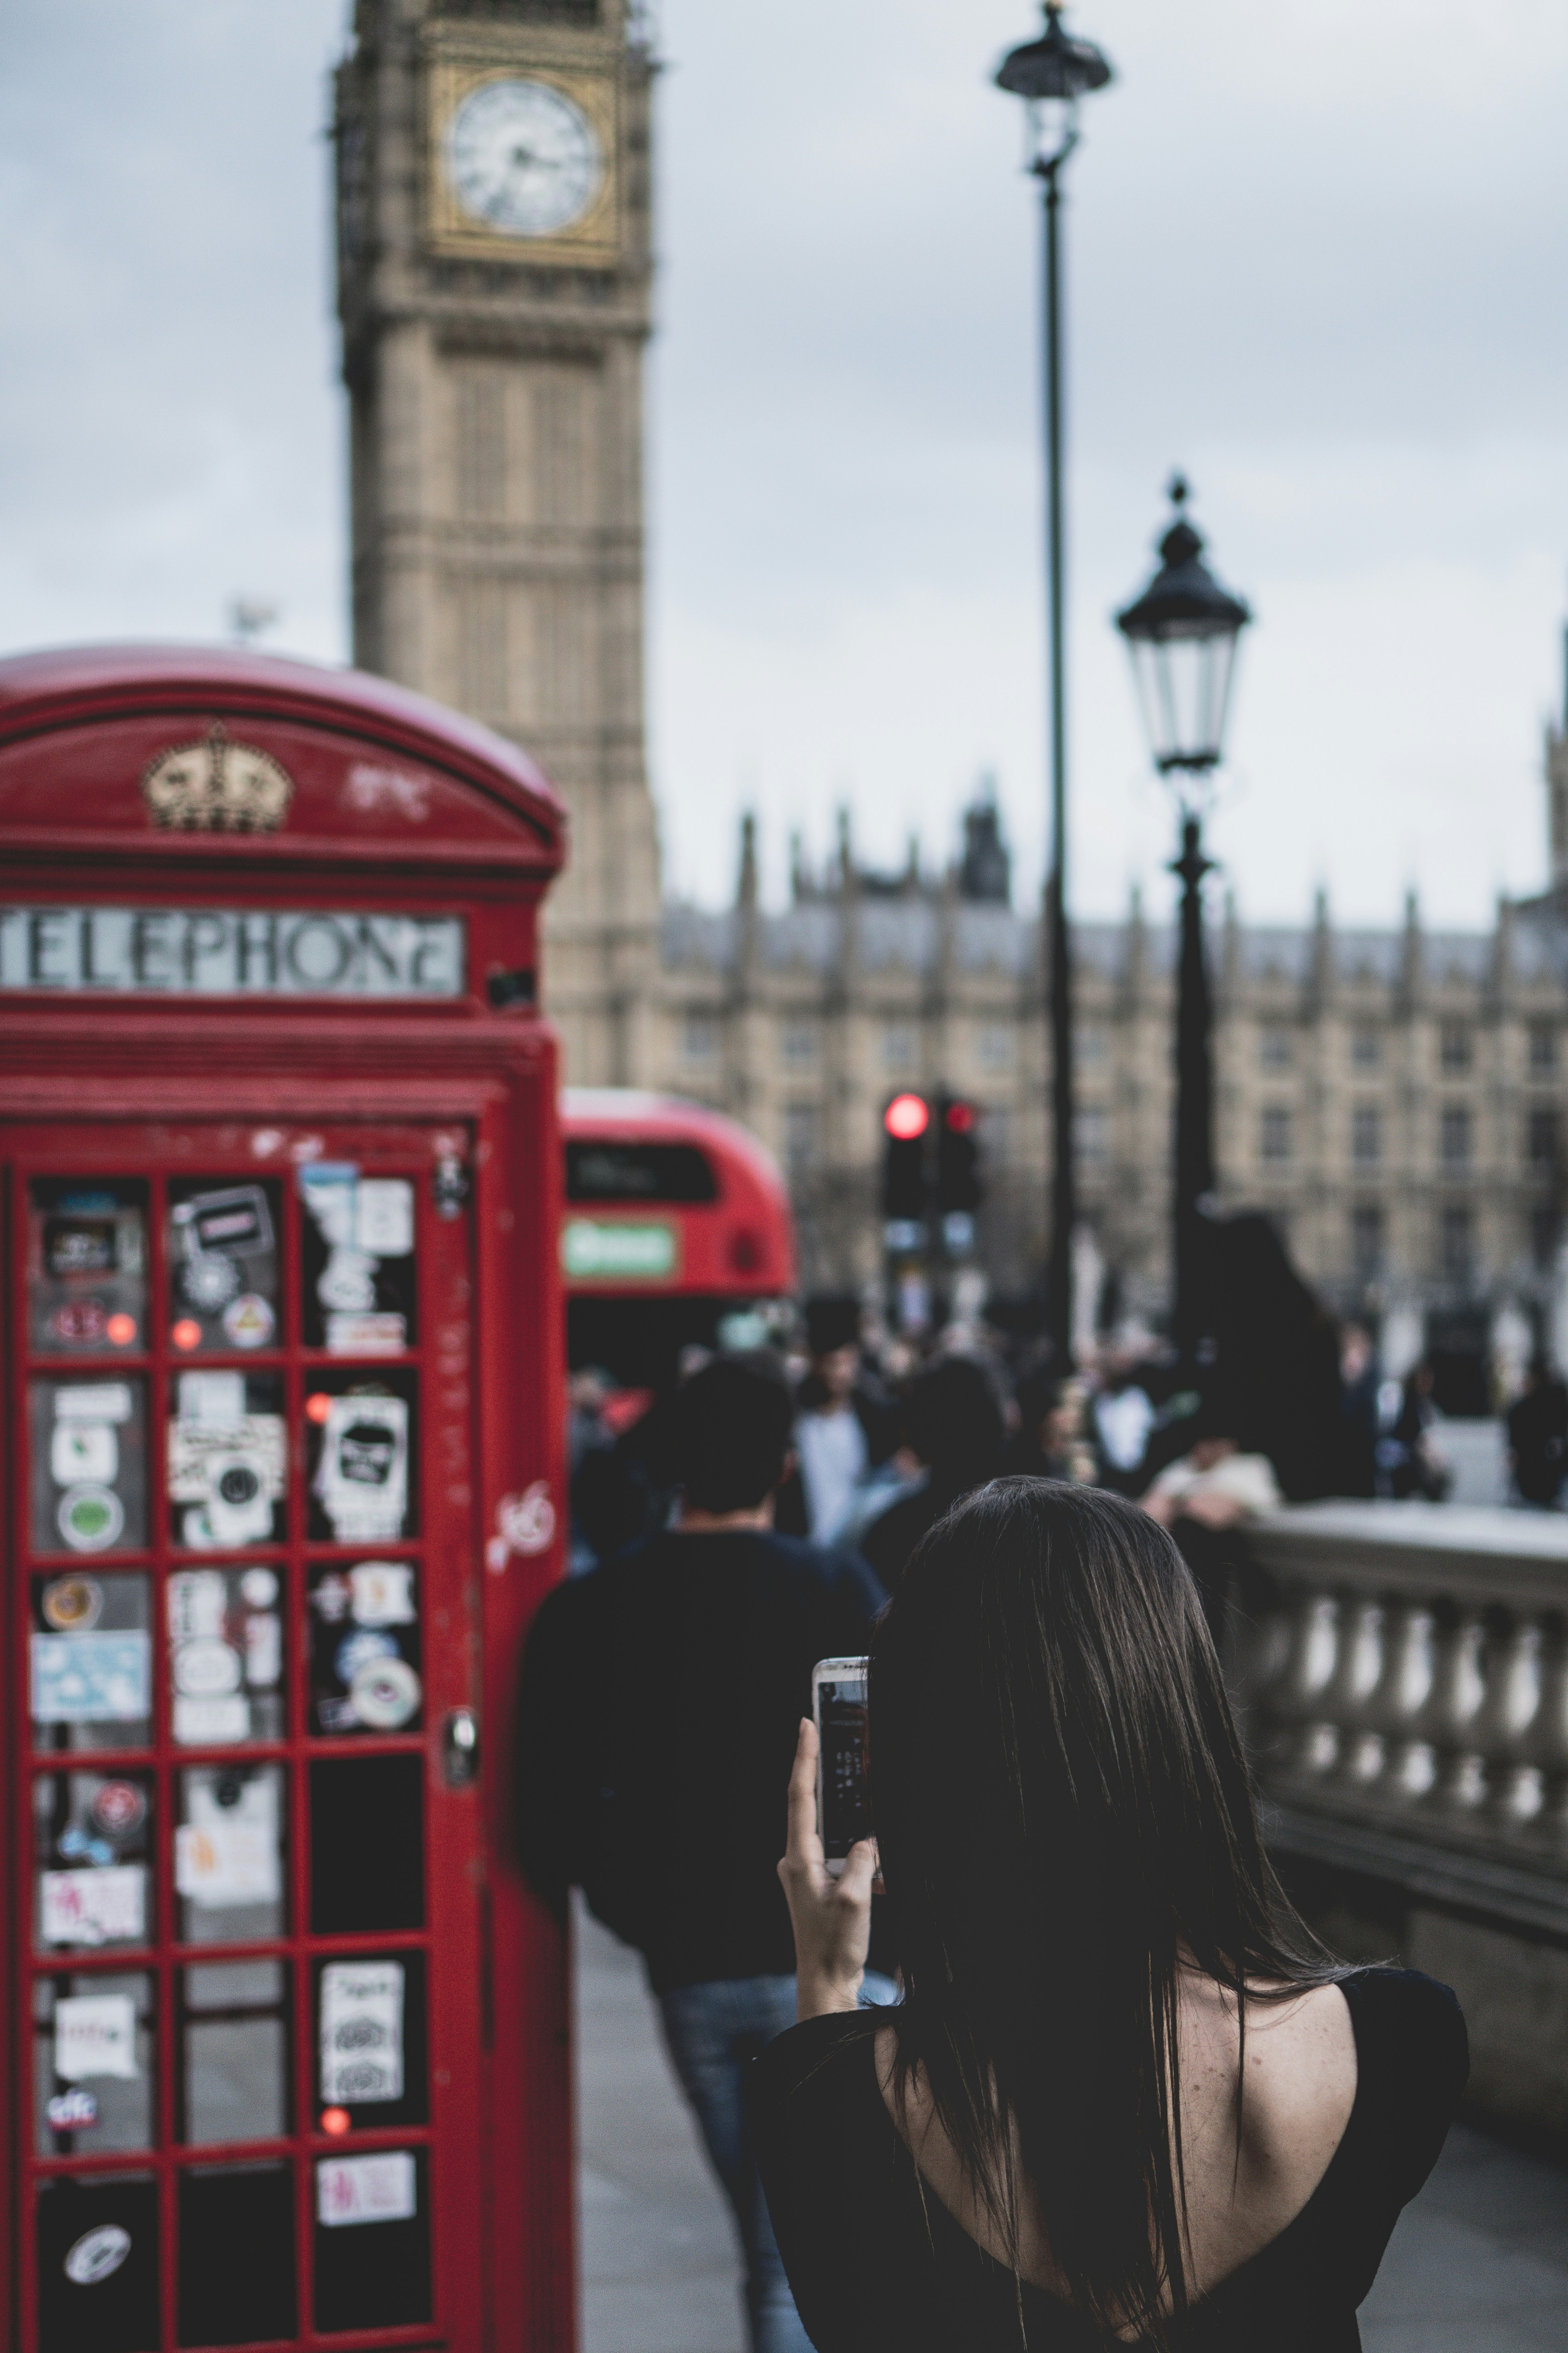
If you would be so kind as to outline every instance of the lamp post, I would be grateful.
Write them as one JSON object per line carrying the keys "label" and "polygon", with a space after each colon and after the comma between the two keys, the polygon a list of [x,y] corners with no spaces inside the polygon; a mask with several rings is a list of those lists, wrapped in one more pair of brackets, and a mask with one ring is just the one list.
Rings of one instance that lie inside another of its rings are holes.
{"label": "lamp post", "polygon": [[1074,1221],[1072,976],[1066,900],[1067,836],[1067,767],[1063,481],[1063,349],[1059,216],[1061,171],[1078,141],[1078,100],[1111,80],[1111,68],[1097,47],[1063,30],[1061,0],[1046,0],[1044,36],[1010,52],[994,76],[996,86],[1026,100],[1026,169],[1042,184],[1044,264],[1044,416],[1050,720],[1051,840],[1047,897],[1047,1006],[1052,1053],[1052,1166],[1047,1300],[1050,1335],[1061,1364],[1069,1356],[1072,1327],[1071,1273]]}
{"label": "lamp post", "polygon": [[1203,935],[1202,882],[1213,865],[1201,848],[1205,788],[1222,757],[1230,690],[1240,632],[1252,617],[1248,606],[1222,586],[1203,561],[1204,542],[1185,516],[1188,485],[1178,473],[1168,487],[1175,515],[1159,544],[1162,566],[1140,596],[1115,617],[1130,648],[1142,711],[1156,767],[1175,786],[1182,848],[1171,870],[1183,881],[1177,1037],[1177,1098],[1174,1148],[1175,1341],[1184,1362],[1191,1363],[1205,1335],[1201,1270],[1204,1205],[1214,1186],[1211,1005]]}

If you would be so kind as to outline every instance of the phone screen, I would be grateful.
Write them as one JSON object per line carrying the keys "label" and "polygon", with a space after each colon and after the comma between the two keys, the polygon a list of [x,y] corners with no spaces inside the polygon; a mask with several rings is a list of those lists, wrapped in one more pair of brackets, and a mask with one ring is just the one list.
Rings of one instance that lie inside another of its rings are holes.
{"label": "phone screen", "polygon": [[822,1836],[826,1858],[842,1862],[856,1841],[871,1835],[868,1798],[867,1740],[867,1686],[864,1677],[822,1682],[817,1686],[818,1719],[822,1765]]}

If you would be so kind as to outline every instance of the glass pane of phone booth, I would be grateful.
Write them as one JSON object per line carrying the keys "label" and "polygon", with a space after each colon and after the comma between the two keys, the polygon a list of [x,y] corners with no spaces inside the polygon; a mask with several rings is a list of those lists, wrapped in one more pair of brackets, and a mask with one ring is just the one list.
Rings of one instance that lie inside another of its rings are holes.
{"label": "glass pane of phone booth", "polygon": [[[331,1130],[300,1164],[257,1166],[277,1132],[122,1129],[14,1136],[11,1345],[16,1379],[11,1603],[28,1700],[14,1761],[27,1784],[28,1843],[17,1859],[26,2058],[20,2295],[26,2353],[132,2353],[293,2341],[440,2342],[444,2198],[479,2212],[473,2154],[434,2146],[433,2088],[477,2068],[478,1987],[447,1980],[432,1923],[477,1904],[477,1855],[436,1816],[444,1790],[428,1768],[426,1691],[433,1676],[468,1697],[469,1618],[461,1582],[478,1554],[470,1497],[468,1379],[452,1381],[451,1335],[470,1315],[467,1217],[431,1191],[431,1140],[418,1130]],[[447,1333],[440,1383],[422,1335]]]}

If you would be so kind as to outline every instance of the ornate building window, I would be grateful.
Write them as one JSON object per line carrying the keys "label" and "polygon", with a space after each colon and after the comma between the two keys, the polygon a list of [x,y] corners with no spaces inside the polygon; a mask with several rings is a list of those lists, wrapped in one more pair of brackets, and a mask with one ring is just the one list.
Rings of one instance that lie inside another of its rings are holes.
{"label": "ornate building window", "polygon": [[1362,1025],[1352,1031],[1350,1044],[1350,1059],[1353,1067],[1363,1070],[1380,1067],[1382,1060],[1382,1040],[1376,1029]]}
{"label": "ornate building window", "polygon": [[1384,1250],[1384,1218],[1382,1207],[1373,1202],[1353,1205],[1351,1214],[1351,1259],[1353,1278],[1358,1284],[1364,1286],[1377,1280],[1382,1271]]}
{"label": "ornate building window", "polygon": [[685,1018],[682,1033],[682,1052],[684,1060],[695,1063],[709,1063],[714,1060],[718,1051],[719,1033],[716,1019],[705,1013],[689,1013]]}
{"label": "ornate building window", "polygon": [[1562,1231],[1561,1214],[1555,1206],[1542,1206],[1532,1209],[1530,1219],[1531,1256],[1535,1267],[1542,1271],[1551,1271],[1555,1264]]}
{"label": "ornate building window", "polygon": [[1471,1278],[1474,1260],[1474,1214],[1468,1205],[1450,1205],[1442,1209],[1440,1225],[1440,1272],[1447,1281],[1468,1284]]}
{"label": "ornate building window", "polygon": [[1285,1070],[1292,1067],[1294,1041],[1289,1028],[1275,1024],[1265,1027],[1259,1035],[1259,1064],[1265,1070]]}
{"label": "ornate building window", "polygon": [[1556,1030],[1550,1022],[1535,1021],[1530,1025],[1528,1043],[1528,1068],[1531,1078],[1550,1077],[1556,1071],[1558,1057]]}
{"label": "ornate building window", "polygon": [[894,1022],[884,1023],[881,1040],[882,1063],[885,1070],[890,1072],[903,1072],[913,1069],[916,1058],[916,1036],[913,1027],[907,1022]]}
{"label": "ornate building window", "polygon": [[818,1150],[818,1113],[815,1103],[795,1102],[785,1104],[784,1111],[784,1157],[786,1172],[794,1178],[813,1173],[816,1166]]}
{"label": "ornate building window", "polygon": [[1363,1103],[1352,1107],[1351,1131],[1352,1160],[1359,1167],[1375,1166],[1380,1163],[1382,1155],[1382,1117],[1380,1109],[1376,1104]]}
{"label": "ornate building window", "polygon": [[1268,1105],[1262,1110],[1260,1128],[1260,1157],[1266,1164],[1279,1165],[1289,1163],[1292,1156],[1292,1114],[1289,1107],[1282,1105]]}
{"label": "ornate building window", "polygon": [[1074,1137],[1077,1160],[1086,1168],[1099,1168],[1106,1165],[1110,1155],[1110,1119],[1107,1108],[1102,1104],[1079,1104],[1075,1111]]}
{"label": "ornate building window", "polygon": [[1468,1025],[1457,1022],[1445,1022],[1441,1027],[1439,1038],[1439,1064],[1444,1074],[1461,1074],[1471,1070],[1473,1060],[1473,1034]]}
{"label": "ornate building window", "polygon": [[1528,1112],[1526,1132],[1526,1156],[1530,1168],[1537,1174],[1547,1173],[1556,1167],[1559,1149],[1559,1124],[1556,1111],[1549,1107],[1535,1107]]}
{"label": "ornate building window", "polygon": [[809,1068],[816,1062],[817,1051],[817,1035],[815,1026],[806,1020],[787,1020],[783,1027],[781,1040],[782,1060],[788,1068]]}
{"label": "ornate building window", "polygon": [[1075,1061],[1083,1068],[1095,1069],[1103,1067],[1107,1059],[1107,1041],[1104,1030],[1097,1026],[1086,1026],[1076,1031],[1074,1042]]}
{"label": "ornate building window", "polygon": [[1468,1166],[1471,1158],[1472,1145],[1472,1119],[1469,1108],[1462,1104],[1447,1104],[1440,1112],[1439,1151],[1441,1164],[1446,1170]]}
{"label": "ornate building window", "polygon": [[[1014,1060],[1015,1034],[1010,1025],[999,1022],[983,1024],[979,1035],[979,1059],[982,1068],[992,1071],[1004,1071],[1012,1069]],[[1090,1060],[1080,1052],[1080,1060]]]}

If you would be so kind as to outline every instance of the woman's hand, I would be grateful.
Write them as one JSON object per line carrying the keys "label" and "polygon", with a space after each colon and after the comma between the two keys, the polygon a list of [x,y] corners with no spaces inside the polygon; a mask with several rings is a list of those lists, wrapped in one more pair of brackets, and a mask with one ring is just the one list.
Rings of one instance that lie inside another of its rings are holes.
{"label": "woman's hand", "polygon": [[875,1841],[864,1840],[854,1844],[837,1879],[828,1873],[816,1825],[816,1788],[818,1740],[814,1722],[804,1718],[789,1784],[787,1846],[778,1869],[792,1916],[797,1959],[797,2019],[857,2009],[869,1943],[872,1886],[878,1865]]}

